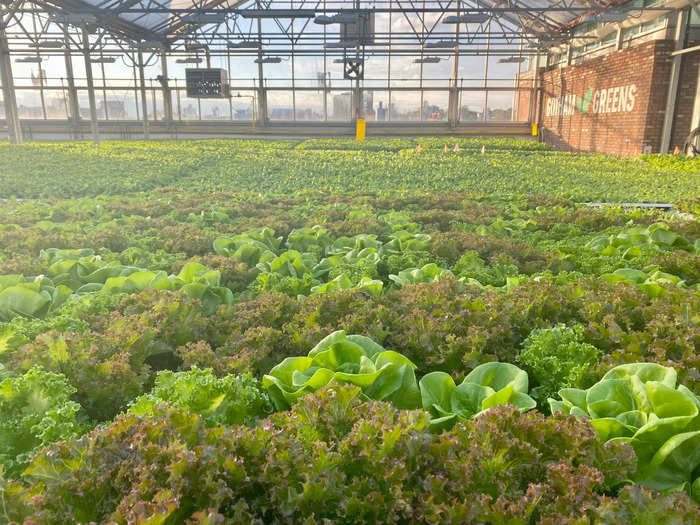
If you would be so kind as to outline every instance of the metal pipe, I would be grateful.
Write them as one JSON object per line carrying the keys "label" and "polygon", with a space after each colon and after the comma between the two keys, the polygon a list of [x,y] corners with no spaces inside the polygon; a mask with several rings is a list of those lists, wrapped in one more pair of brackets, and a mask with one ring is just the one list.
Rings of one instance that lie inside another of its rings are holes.
{"label": "metal pipe", "polygon": [[488,109],[488,90],[486,89],[488,85],[488,71],[489,57],[491,30],[491,18],[487,25],[487,45],[486,49],[487,53],[485,57],[485,61],[484,82],[485,95],[483,117],[483,122],[487,121]]}
{"label": "metal pipe", "polygon": [[167,56],[164,50],[161,54],[161,73],[164,80],[162,88],[163,89],[164,111],[164,120],[167,122],[171,122],[173,117],[172,104],[172,94],[169,85],[168,73]]}
{"label": "metal pipe", "polygon": [[107,97],[106,84],[106,79],[104,62],[100,62],[100,66],[102,77],[103,90],[103,94],[104,116],[105,120],[109,120],[108,101]]}
{"label": "metal pipe", "polygon": [[[42,64],[39,60],[38,64],[39,80],[39,88],[40,98],[42,110],[43,119],[47,121],[47,115],[45,99],[44,86],[44,78]],[[37,26],[36,22],[37,18],[36,13],[32,13],[32,18],[33,32],[35,35],[39,34],[37,31]],[[39,48],[37,46],[36,51],[36,55],[37,59],[41,59],[40,52]]]}
{"label": "metal pipe", "polygon": [[10,143],[15,144],[21,144],[23,141],[23,137],[18,113],[12,72],[10,52],[7,44],[7,40],[1,16],[0,19],[0,80],[2,84],[5,113]]}
{"label": "metal pipe", "polygon": [[138,66],[139,72],[141,101],[142,109],[143,129],[144,139],[147,140],[150,138],[149,126],[146,96],[145,77],[144,66],[143,53],[140,49],[138,52]]}
{"label": "metal pipe", "polygon": [[87,81],[89,103],[91,122],[91,130],[94,144],[99,144],[100,140],[99,135],[95,95],[94,82],[92,71],[92,65],[90,59],[90,48],[89,35],[85,24],[82,25],[83,47],[83,54],[84,58]]}
{"label": "metal pipe", "polygon": [[[460,25],[458,22],[455,26],[455,44],[453,60],[453,66],[451,82],[451,89],[448,101],[448,115],[449,125],[453,128],[457,126],[458,118],[458,99],[457,82],[459,71],[459,31]],[[458,12],[461,5],[460,0],[457,0],[457,4]]]}
{"label": "metal pipe", "polygon": [[[72,127],[76,127],[80,119],[80,115],[78,99],[72,62],[72,57],[70,51],[70,40],[68,32],[68,25],[63,25],[65,47],[64,58],[66,70],[68,89],[68,98],[70,115],[69,119],[73,122]],[[77,129],[75,137],[77,139]]]}
{"label": "metal pipe", "polygon": [[[259,118],[261,127],[265,127],[268,117],[267,106],[267,102],[263,76],[264,74],[264,70],[262,60],[263,56],[262,47],[262,23],[259,17],[257,21],[258,41],[260,44],[258,48],[258,88],[259,92],[258,96],[259,112]],[[261,0],[257,0],[256,5],[258,9],[262,9]]]}

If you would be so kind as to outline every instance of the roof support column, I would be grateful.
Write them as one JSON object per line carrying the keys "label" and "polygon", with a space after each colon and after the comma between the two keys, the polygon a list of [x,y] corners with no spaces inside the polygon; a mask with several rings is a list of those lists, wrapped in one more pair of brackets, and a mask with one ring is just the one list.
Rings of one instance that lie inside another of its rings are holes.
{"label": "roof support column", "polygon": [[98,125],[93,74],[92,71],[92,65],[90,59],[90,45],[88,32],[84,23],[82,27],[83,45],[83,51],[87,81],[92,135],[94,144],[99,144],[100,141]]}
{"label": "roof support column", "polygon": [[[448,102],[448,121],[450,128],[454,128],[457,126],[459,110],[458,106],[459,102],[458,89],[457,83],[459,68],[459,31],[460,25],[458,22],[455,27],[455,43],[453,59],[453,65],[451,83]],[[458,14],[460,11],[460,0],[457,0],[457,6]]]}
{"label": "roof support column", "polygon": [[[668,153],[670,148],[678,91],[682,55],[677,55],[672,58],[671,72],[663,123],[661,138],[660,153]],[[675,29],[674,48],[677,51],[683,49],[689,15],[688,8],[678,11]]]}
{"label": "roof support column", "polygon": [[70,42],[67,25],[64,25],[64,58],[66,70],[68,89],[69,117],[73,130],[73,138],[77,138],[77,129],[80,118],[79,107],[71,56],[70,47]]}
{"label": "roof support column", "polygon": [[[354,102],[354,119],[355,123],[359,118],[364,118],[362,99],[362,94],[360,86],[360,79],[358,75],[355,81],[355,87],[353,96]],[[359,41],[356,50],[356,60],[360,61],[360,45],[362,45],[364,51],[364,45]],[[358,33],[363,39],[365,35],[360,28],[364,28],[364,22],[360,22],[358,25]],[[359,10],[360,6],[360,0],[355,0],[354,7]],[[363,52],[362,57],[363,62],[362,69],[364,72],[364,54]],[[421,83],[422,81],[422,72],[421,74]],[[422,96],[422,89],[421,91],[421,98]]]}
{"label": "roof support column", "polygon": [[172,100],[172,94],[169,85],[168,73],[167,56],[166,52],[164,49],[161,53],[161,69],[163,93],[164,111],[164,121],[169,123],[173,121]]}
{"label": "roof support column", "polygon": [[144,139],[147,140],[150,138],[150,134],[148,116],[148,112],[146,96],[145,74],[144,69],[143,51],[139,48],[138,55],[139,83],[142,110],[143,130]]}
{"label": "roof support column", "polygon": [[23,141],[21,126],[17,109],[10,54],[2,18],[0,16],[0,81],[2,85],[5,110],[5,118],[7,126],[10,143],[15,144],[21,144]]}
{"label": "roof support column", "polygon": [[[264,84],[264,69],[262,61],[263,57],[262,46],[262,22],[260,18],[257,19],[258,41],[258,108],[260,127],[264,127],[266,125],[268,118],[266,92]],[[256,5],[257,9],[262,9],[261,1],[257,0]]]}

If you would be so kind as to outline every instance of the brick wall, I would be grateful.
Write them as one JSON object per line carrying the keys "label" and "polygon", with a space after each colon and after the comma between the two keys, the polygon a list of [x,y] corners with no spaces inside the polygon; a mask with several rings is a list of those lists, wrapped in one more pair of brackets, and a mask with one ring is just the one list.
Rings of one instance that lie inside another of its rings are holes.
{"label": "brick wall", "polygon": [[[659,149],[671,64],[672,42],[656,40],[591,59],[580,65],[546,71],[542,73],[543,96],[540,110],[543,140],[565,150],[612,153],[631,156],[647,151],[655,152]],[[695,82],[690,79],[692,72],[683,72],[685,83],[683,98],[691,91],[694,98]]]}

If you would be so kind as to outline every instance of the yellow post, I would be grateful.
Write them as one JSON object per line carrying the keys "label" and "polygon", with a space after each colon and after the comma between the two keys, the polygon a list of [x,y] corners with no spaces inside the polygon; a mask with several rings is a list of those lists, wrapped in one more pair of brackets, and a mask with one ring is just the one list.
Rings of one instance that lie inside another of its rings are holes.
{"label": "yellow post", "polygon": [[359,118],[357,119],[356,134],[356,140],[361,141],[365,140],[366,132],[366,123],[365,119]]}
{"label": "yellow post", "polygon": [[532,126],[532,136],[538,136],[538,125],[537,123],[533,123]]}

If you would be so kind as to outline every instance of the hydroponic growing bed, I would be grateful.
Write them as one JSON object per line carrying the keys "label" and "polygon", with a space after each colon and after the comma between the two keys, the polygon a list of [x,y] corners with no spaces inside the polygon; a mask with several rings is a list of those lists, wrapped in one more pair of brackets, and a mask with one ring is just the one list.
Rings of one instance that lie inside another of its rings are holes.
{"label": "hydroponic growing bed", "polygon": [[[537,143],[504,139],[334,140],[137,142],[0,145],[0,312],[0,522],[63,523],[698,523],[700,508],[699,324],[700,320],[700,161],[668,156],[631,159],[554,152]],[[674,210],[585,206],[587,202],[673,202]]]}

